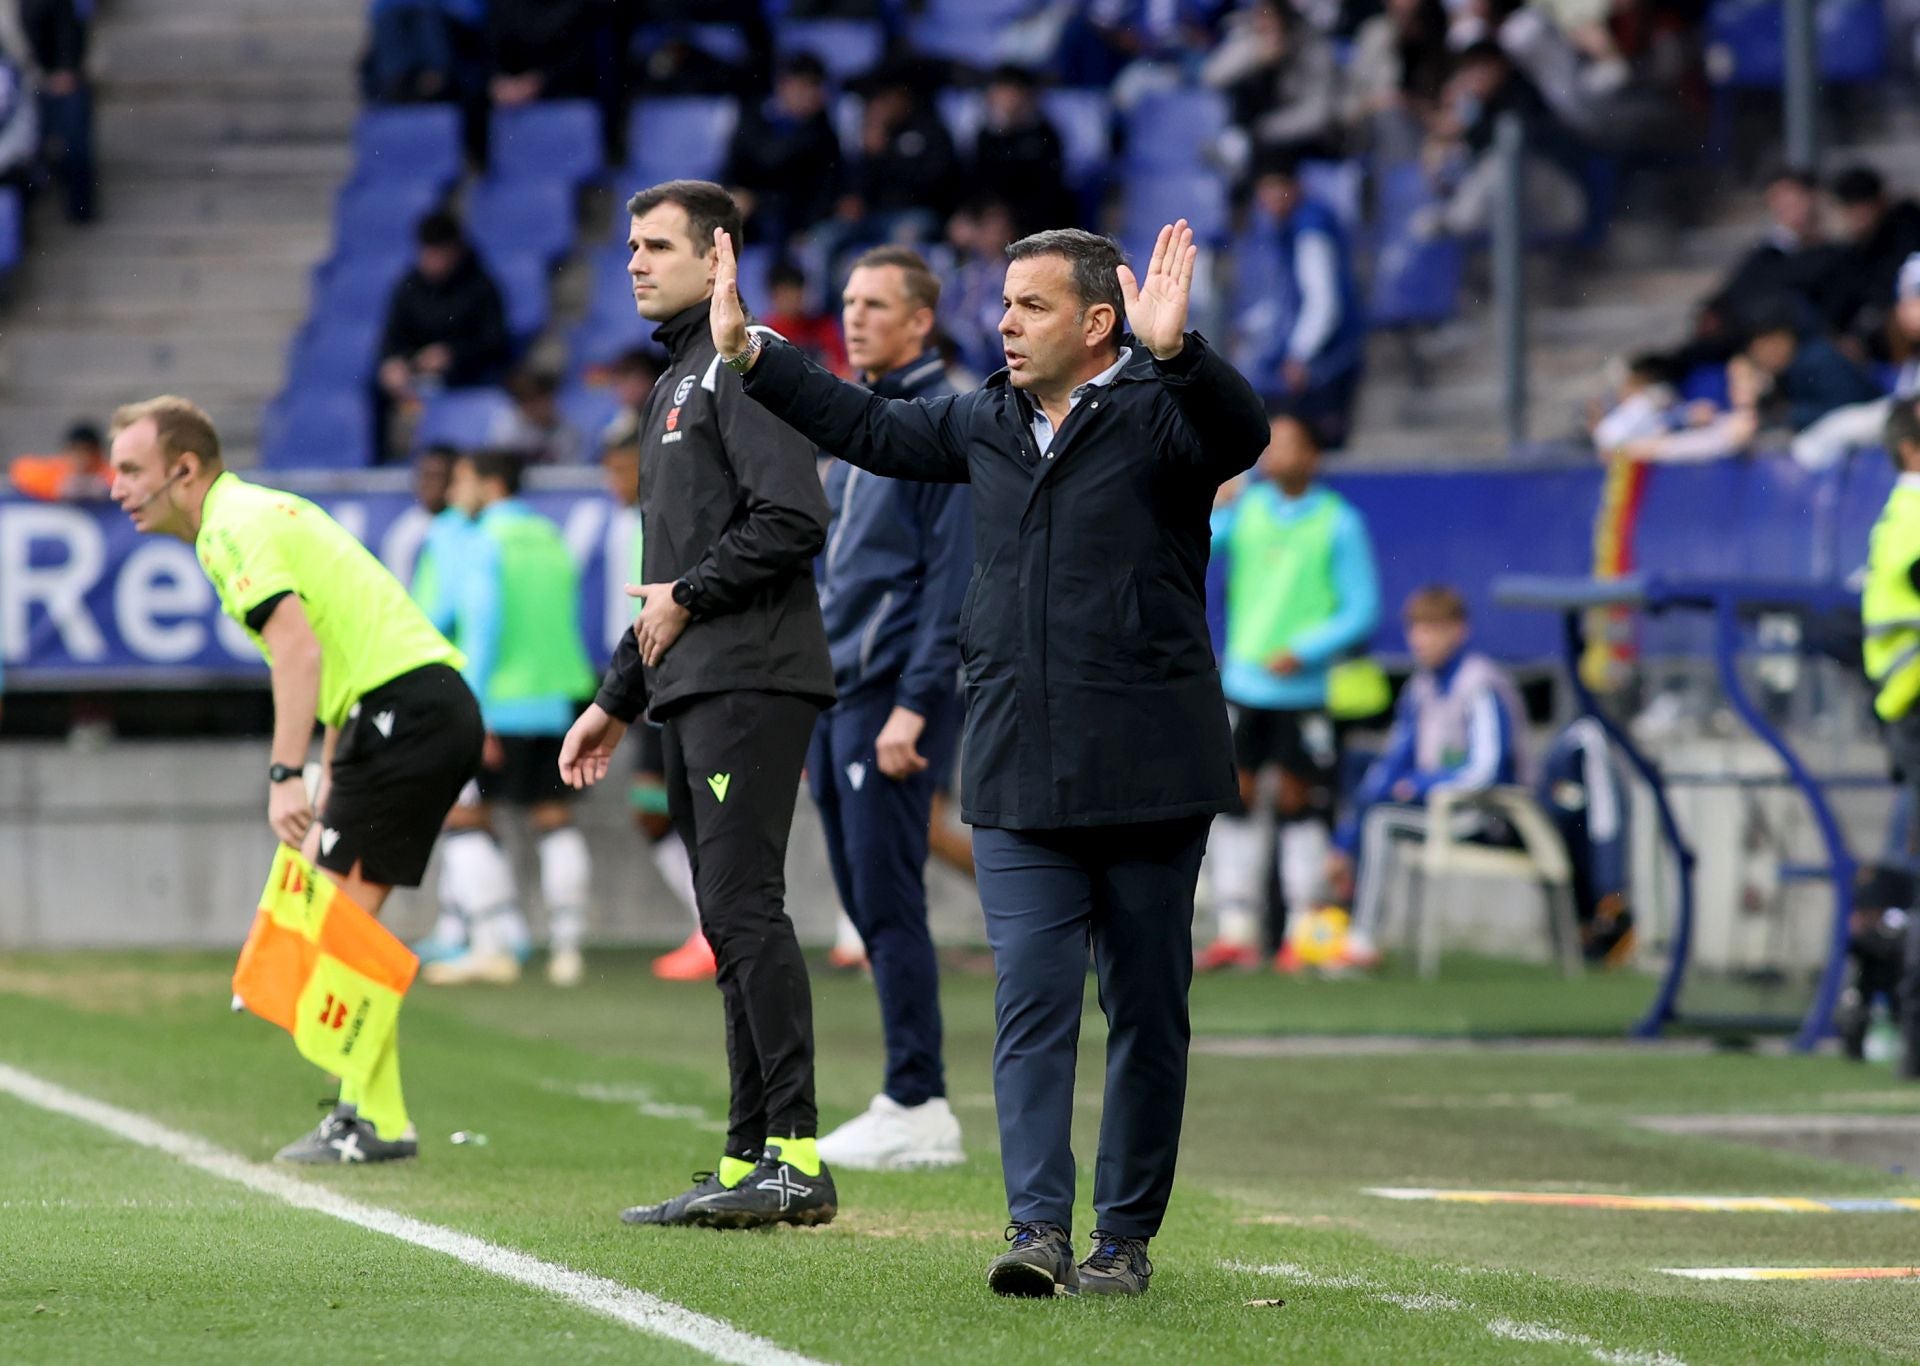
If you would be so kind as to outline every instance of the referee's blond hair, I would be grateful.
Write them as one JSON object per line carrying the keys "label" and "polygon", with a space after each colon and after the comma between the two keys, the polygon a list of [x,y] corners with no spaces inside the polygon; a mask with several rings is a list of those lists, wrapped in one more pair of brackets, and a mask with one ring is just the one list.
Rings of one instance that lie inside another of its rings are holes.
{"label": "referee's blond hair", "polygon": [[109,441],[140,421],[153,421],[157,443],[168,466],[186,452],[197,454],[206,466],[220,467],[223,463],[219,436],[212,420],[205,410],[187,398],[174,395],[163,395],[122,406],[113,413],[109,434]]}

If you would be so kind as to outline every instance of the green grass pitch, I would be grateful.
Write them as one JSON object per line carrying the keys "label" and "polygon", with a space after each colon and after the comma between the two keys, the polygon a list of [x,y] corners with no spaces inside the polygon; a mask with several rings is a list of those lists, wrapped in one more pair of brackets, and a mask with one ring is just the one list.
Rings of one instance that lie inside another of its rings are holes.
{"label": "green grass pitch", "polygon": [[[1402,1203],[1365,1194],[1366,1186],[1429,1186],[1673,1194],[1919,1195],[1920,1184],[1894,1173],[1639,1128],[1635,1116],[1698,1112],[1905,1111],[1920,1099],[1885,1072],[1823,1059],[1671,1049],[1291,1051],[1222,1043],[1312,1035],[1619,1034],[1649,995],[1645,979],[1611,976],[1567,984],[1529,969],[1451,959],[1442,981],[1284,982],[1270,977],[1203,979],[1195,988],[1196,1044],[1180,1180],[1144,1301],[998,1302],[981,1277],[1005,1224],[990,1099],[991,980],[954,972],[944,980],[951,1091],[972,1159],[951,1173],[841,1176],[842,1218],[824,1230],[739,1234],[621,1227],[621,1206],[669,1193],[716,1157],[725,1102],[718,996],[710,986],[663,986],[633,952],[598,954],[583,988],[414,989],[403,1018],[405,1078],[424,1153],[409,1166],[301,1174],[364,1201],[642,1289],[821,1361],[855,1363],[1116,1360],[1164,1362],[1872,1362],[1920,1359],[1920,1283],[1697,1283],[1661,1275],[1660,1266],[1920,1264],[1920,1213],[1840,1215],[1653,1213]],[[387,1362],[698,1361],[701,1354],[423,1249],[273,1200],[0,1093],[0,1363],[279,1362],[328,1356]],[[205,955],[0,956],[0,1061],[261,1160],[313,1121],[322,1081],[276,1030],[227,1011],[228,960]],[[815,979],[821,1113],[827,1126],[862,1108],[878,1082],[877,1013],[868,983],[819,973]],[[1089,989],[1076,1135],[1086,1233],[1103,1032]],[[455,1130],[485,1133],[485,1145],[450,1143]]]}

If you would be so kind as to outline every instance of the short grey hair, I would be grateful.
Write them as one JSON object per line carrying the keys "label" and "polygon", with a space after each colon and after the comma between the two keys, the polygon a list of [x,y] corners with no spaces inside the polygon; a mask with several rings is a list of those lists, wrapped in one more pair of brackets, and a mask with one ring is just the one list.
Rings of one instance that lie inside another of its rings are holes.
{"label": "short grey hair", "polygon": [[1037,232],[1012,243],[1006,249],[1008,258],[1015,261],[1048,255],[1063,257],[1069,264],[1074,291],[1081,304],[1081,314],[1095,304],[1108,304],[1116,316],[1114,335],[1116,342],[1125,325],[1125,304],[1116,269],[1124,262],[1124,255],[1116,242],[1110,238],[1080,229],[1068,228]]}

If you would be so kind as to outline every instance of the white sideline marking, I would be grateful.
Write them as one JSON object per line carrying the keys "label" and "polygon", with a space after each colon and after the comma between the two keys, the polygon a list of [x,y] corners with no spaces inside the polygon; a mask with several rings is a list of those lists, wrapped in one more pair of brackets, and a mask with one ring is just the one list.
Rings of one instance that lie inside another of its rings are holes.
{"label": "white sideline marking", "polygon": [[[1279,1277],[1302,1287],[1322,1289],[1354,1289],[1371,1291],[1366,1297],[1373,1302],[1391,1305],[1410,1313],[1451,1312],[1472,1308],[1454,1297],[1436,1293],[1401,1293],[1375,1290],[1366,1278],[1355,1275],[1326,1275],[1292,1262],[1252,1263],[1225,1259],[1218,1264],[1229,1271]],[[1488,1332],[1495,1337],[1516,1342],[1554,1344],[1586,1349],[1593,1359],[1607,1366],[1686,1366],[1684,1360],[1663,1352],[1610,1348],[1590,1337],[1540,1324],[1497,1318],[1485,1324]]]}
{"label": "white sideline marking", "polygon": [[654,1336],[678,1342],[715,1359],[741,1366],[821,1366],[818,1362],[678,1304],[600,1276],[582,1272],[387,1209],[369,1205],[248,1160],[140,1114],[107,1104],[0,1063],[0,1090],[34,1106],[88,1123],[133,1143],[164,1153],[208,1174],[300,1208],[324,1214],[365,1229],[444,1254],[490,1274],[550,1294]]}

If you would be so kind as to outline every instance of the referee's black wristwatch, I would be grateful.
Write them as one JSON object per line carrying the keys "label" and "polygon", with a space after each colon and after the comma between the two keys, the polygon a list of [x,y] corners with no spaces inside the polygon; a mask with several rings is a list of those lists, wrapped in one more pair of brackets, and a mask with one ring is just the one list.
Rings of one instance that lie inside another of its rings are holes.
{"label": "referee's black wristwatch", "polygon": [[673,601],[691,614],[695,613],[696,590],[690,581],[684,578],[674,582],[671,589]]}
{"label": "referee's black wristwatch", "polygon": [[271,764],[269,770],[270,784],[277,784],[290,779],[304,779],[304,770],[302,766],[281,764],[276,762]]}

